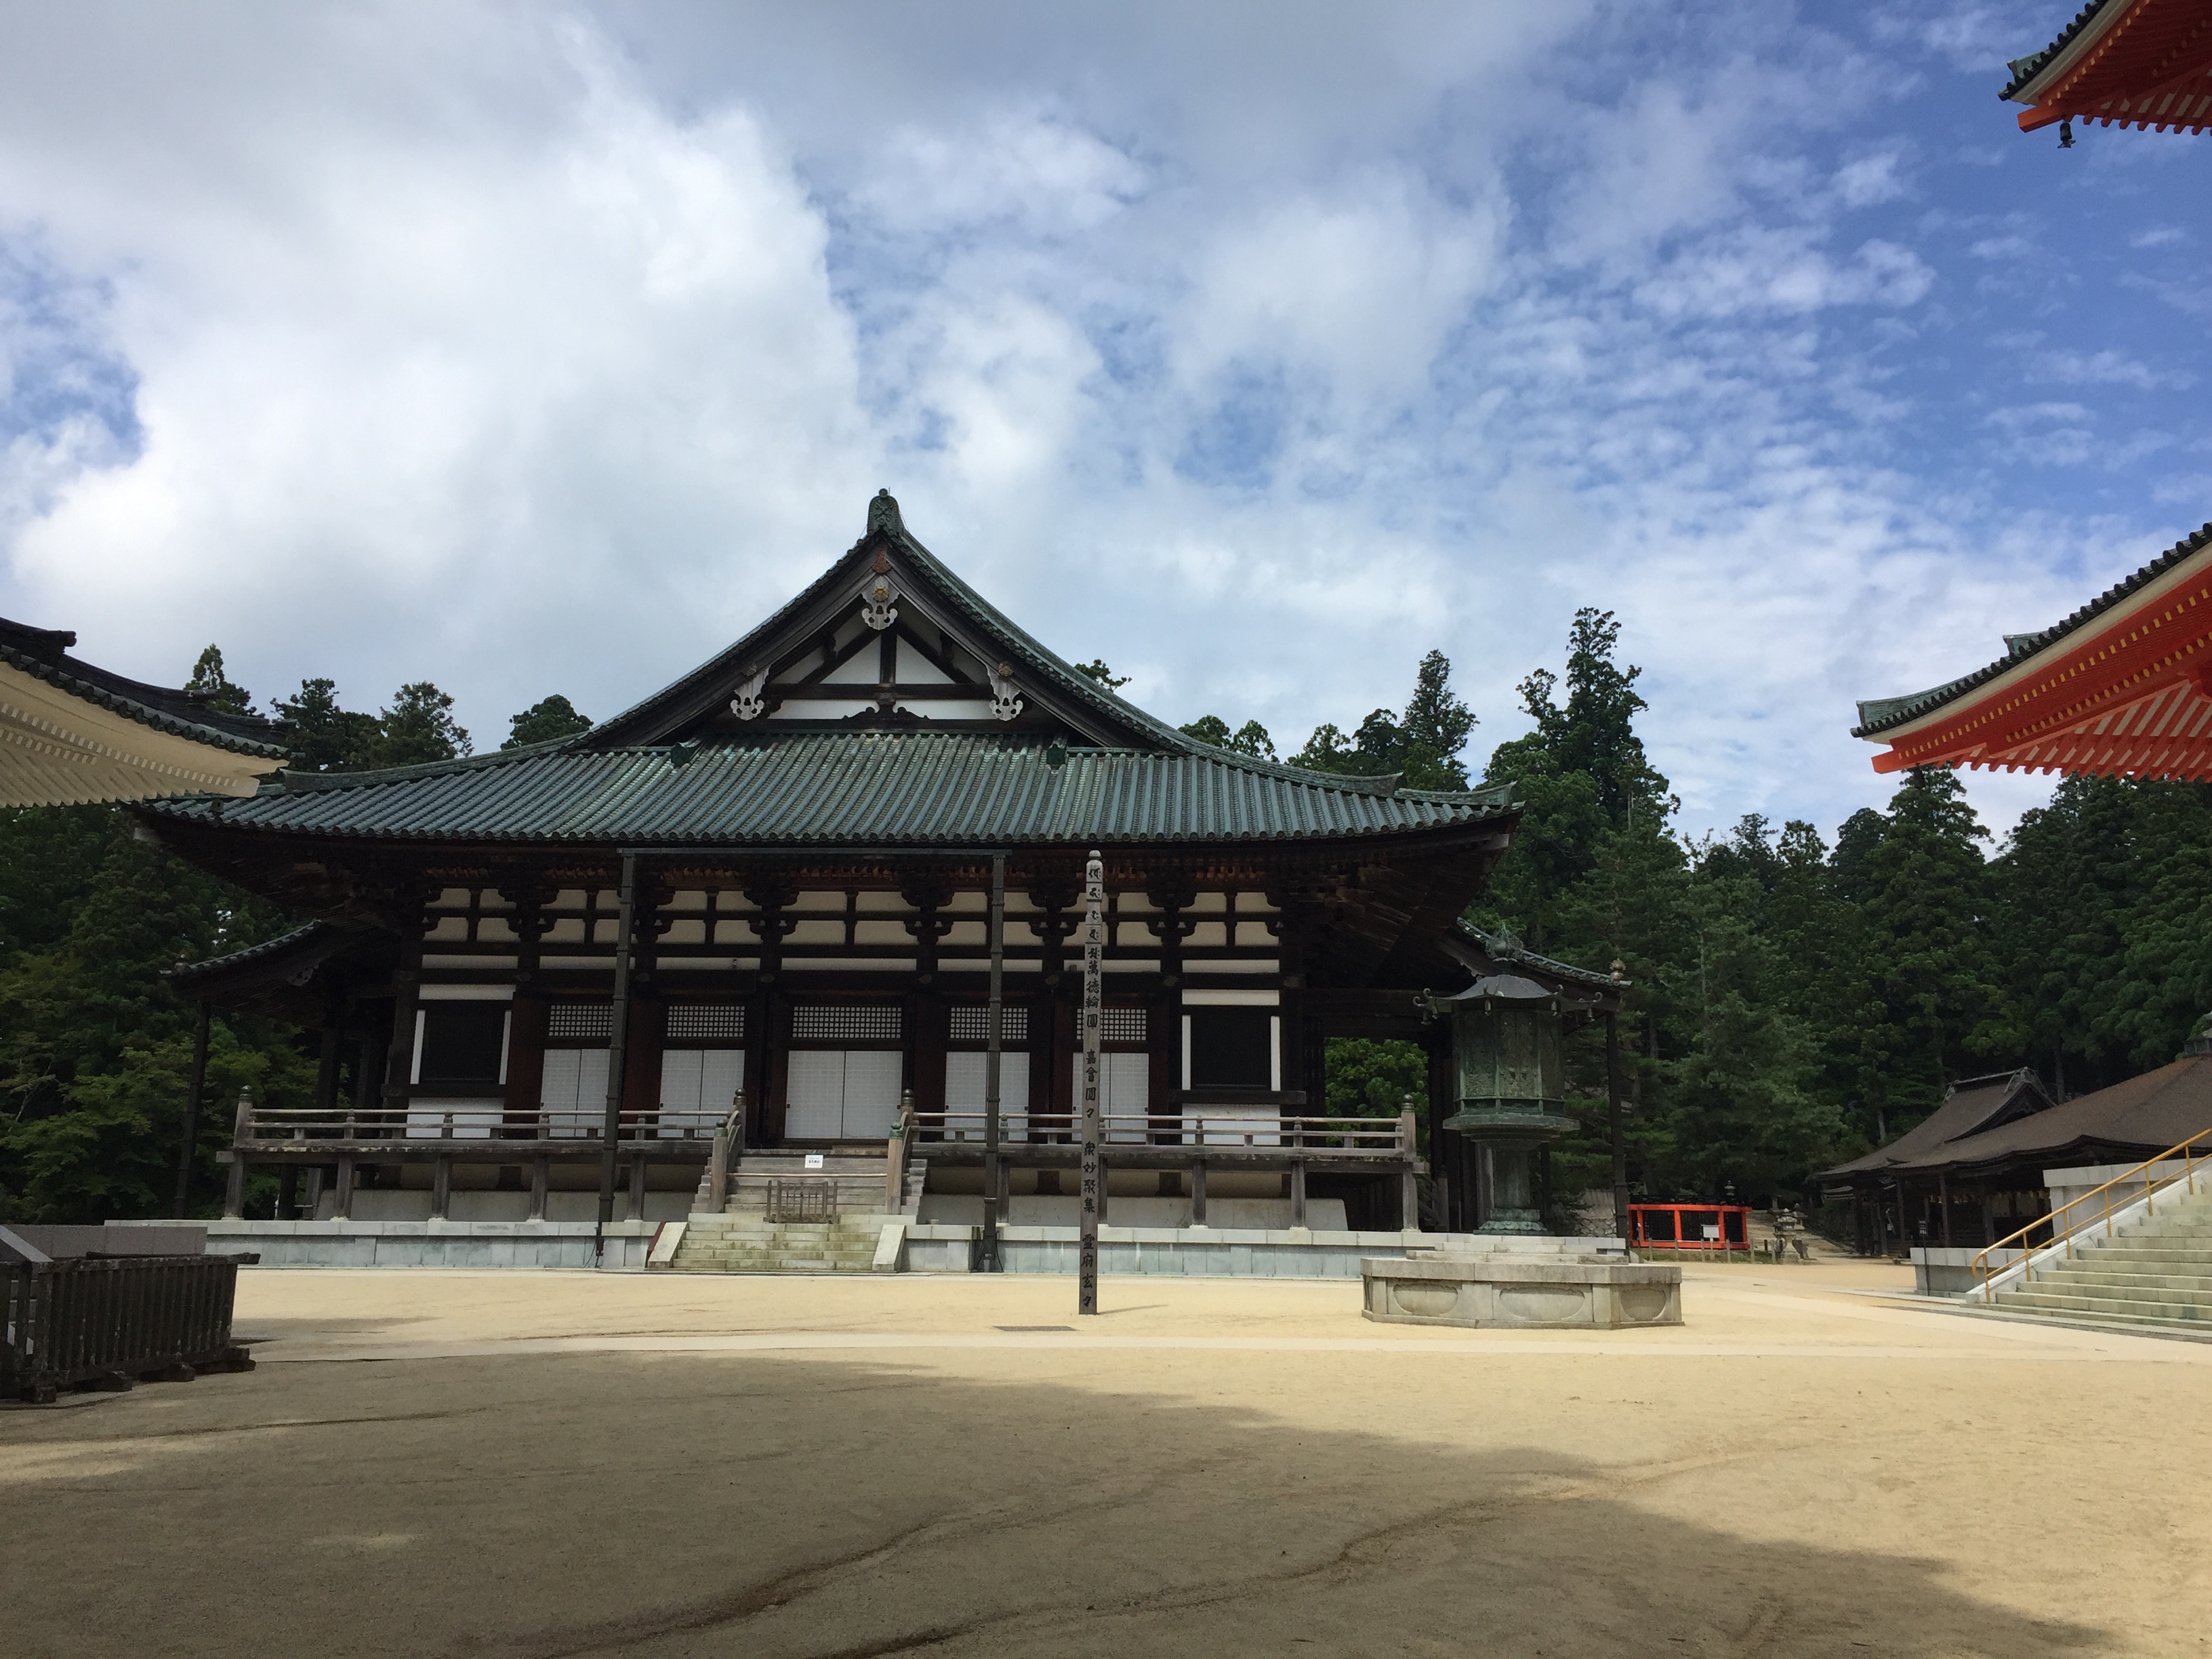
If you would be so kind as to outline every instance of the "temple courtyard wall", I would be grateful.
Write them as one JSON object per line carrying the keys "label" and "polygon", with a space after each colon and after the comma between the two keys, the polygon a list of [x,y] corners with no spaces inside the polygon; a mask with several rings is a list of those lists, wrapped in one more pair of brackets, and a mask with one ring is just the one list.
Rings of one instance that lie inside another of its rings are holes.
{"label": "temple courtyard wall", "polygon": [[447,1272],[243,1272],[237,1322],[259,1369],[0,1414],[0,1498],[11,1516],[0,1650],[62,1659],[101,1655],[711,1656],[1547,1655],[1976,1656],[2202,1655],[2212,1526],[2212,1346],[1975,1319],[1911,1298],[1908,1269],[1854,1262],[1685,1268],[1685,1326],[1624,1332],[1462,1331],[1363,1322],[1356,1284],[1107,1279],[1102,1317],[1079,1321],[1067,1279],[974,1276],[798,1279]]}

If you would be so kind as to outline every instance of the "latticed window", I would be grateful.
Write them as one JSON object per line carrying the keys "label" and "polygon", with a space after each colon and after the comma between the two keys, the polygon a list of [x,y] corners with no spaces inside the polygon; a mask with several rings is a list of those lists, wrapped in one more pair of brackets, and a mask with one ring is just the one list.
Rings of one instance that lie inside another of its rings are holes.
{"label": "latticed window", "polygon": [[796,1006],[793,1011],[793,1042],[838,1047],[859,1043],[896,1043],[903,1041],[902,1011],[898,1005],[819,1005]]}
{"label": "latticed window", "polygon": [[[988,1044],[989,1026],[988,1005],[962,1005],[951,1007],[950,1041],[954,1043]],[[1002,1009],[1002,1047],[1025,1046],[1029,1040],[1029,1009],[1021,1006],[1005,1006]]]}
{"label": "latticed window", "polygon": [[672,1045],[742,1044],[746,1039],[746,1008],[742,1003],[672,1004],[666,1010],[666,1041]]}
{"label": "latticed window", "polygon": [[611,1038],[611,1014],[610,1004],[600,1002],[553,1002],[549,1008],[547,1034],[548,1041],[580,1043],[605,1042]]}
{"label": "latticed window", "polygon": [[1140,1007],[1109,1007],[1101,1010],[1101,1042],[1110,1044],[1126,1044],[1139,1047],[1146,1045],[1148,1039],[1147,1010]]}

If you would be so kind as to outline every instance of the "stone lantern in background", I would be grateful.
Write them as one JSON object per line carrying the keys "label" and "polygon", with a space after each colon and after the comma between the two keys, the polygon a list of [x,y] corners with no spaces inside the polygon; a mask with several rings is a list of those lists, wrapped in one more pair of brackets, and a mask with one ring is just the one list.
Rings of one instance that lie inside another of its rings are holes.
{"label": "stone lantern in background", "polygon": [[1504,972],[1479,979],[1466,989],[1448,998],[1422,995],[1421,1006],[1431,1018],[1449,1018],[1453,1033],[1455,1113],[1442,1125],[1491,1152],[1492,1213],[1476,1232],[1486,1235],[1533,1235],[1545,1232],[1534,1180],[1534,1155],[1540,1146],[1579,1126],[1560,1110],[1565,1094],[1562,1014],[1567,1007],[1583,1005],[1527,977]]}

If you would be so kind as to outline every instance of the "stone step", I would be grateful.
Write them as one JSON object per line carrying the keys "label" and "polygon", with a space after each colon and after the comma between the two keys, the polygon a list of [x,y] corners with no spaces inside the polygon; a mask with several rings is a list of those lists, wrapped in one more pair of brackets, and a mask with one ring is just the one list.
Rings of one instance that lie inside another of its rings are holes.
{"label": "stone step", "polygon": [[2125,1316],[2157,1322],[2203,1326],[2212,1325],[2212,1312],[2194,1303],[2171,1303],[2120,1297],[2039,1290],[2000,1291],[1996,1304],[2005,1310]]}
{"label": "stone step", "polygon": [[2136,1288],[2177,1291],[2212,1298],[2212,1273],[2121,1272],[2109,1269],[2039,1271],[2033,1283],[2094,1284],[2113,1288]]}
{"label": "stone step", "polygon": [[2185,1284],[2177,1286],[2148,1283],[2142,1278],[2112,1275],[2074,1274],[2067,1275],[2040,1275],[2022,1291],[2045,1291],[2057,1294],[2114,1297],[2147,1302],[2198,1305],[2212,1310],[2212,1287],[2201,1284]]}

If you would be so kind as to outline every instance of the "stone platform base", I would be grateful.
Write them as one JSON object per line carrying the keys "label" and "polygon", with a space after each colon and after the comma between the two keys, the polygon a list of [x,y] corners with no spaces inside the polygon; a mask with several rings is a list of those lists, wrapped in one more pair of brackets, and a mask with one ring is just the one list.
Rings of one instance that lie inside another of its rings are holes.
{"label": "stone platform base", "polygon": [[1616,1258],[1544,1256],[1521,1251],[1499,1250],[1478,1253],[1441,1253],[1404,1259],[1364,1258],[1360,1264],[1364,1295],[1364,1317],[1372,1321],[1414,1324],[1533,1328],[1613,1328],[1681,1324],[1680,1268],[1670,1265],[1631,1262]]}
{"label": "stone platform base", "polygon": [[400,1267],[593,1269],[642,1272],[660,1222],[617,1222],[606,1228],[601,1249],[594,1253],[594,1224],[589,1222],[347,1221],[286,1221],[227,1219],[191,1224],[195,1231],[204,1231],[208,1251],[253,1251],[264,1267]]}

